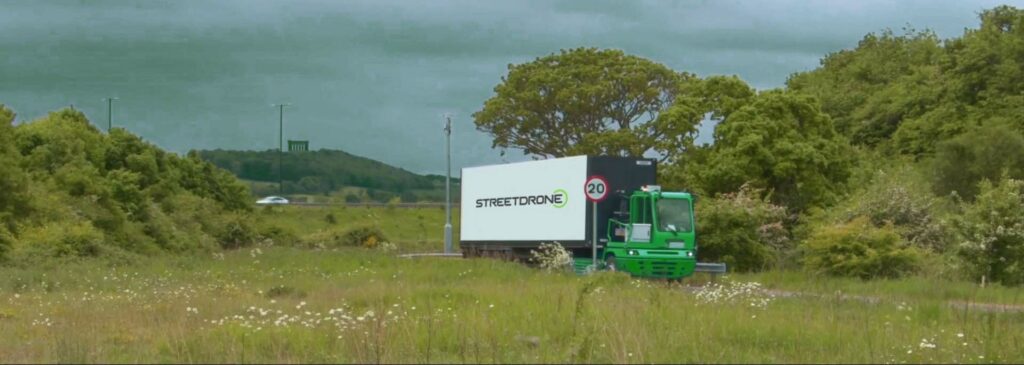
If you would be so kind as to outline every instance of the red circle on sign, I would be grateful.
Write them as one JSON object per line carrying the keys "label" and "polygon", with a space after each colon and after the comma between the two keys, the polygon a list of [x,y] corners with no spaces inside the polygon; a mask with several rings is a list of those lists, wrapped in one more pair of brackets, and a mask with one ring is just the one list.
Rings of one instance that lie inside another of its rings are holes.
{"label": "red circle on sign", "polygon": [[604,200],[607,198],[609,191],[609,185],[604,177],[599,175],[593,175],[588,178],[584,185],[584,194],[590,202],[599,202]]}

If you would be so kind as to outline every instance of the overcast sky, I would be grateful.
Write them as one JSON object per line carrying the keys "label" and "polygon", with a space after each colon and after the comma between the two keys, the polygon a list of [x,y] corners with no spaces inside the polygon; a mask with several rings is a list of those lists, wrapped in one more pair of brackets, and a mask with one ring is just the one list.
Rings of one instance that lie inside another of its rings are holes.
{"label": "overcast sky", "polygon": [[[979,11],[1004,3],[1022,7],[1021,1],[677,1],[268,1],[81,1],[3,0],[0,5],[0,99],[18,113],[18,121],[31,120],[72,103],[98,124],[106,125],[106,96],[114,96],[114,122],[165,148],[183,153],[190,149],[276,149],[279,116],[270,103],[293,103],[285,112],[285,139],[309,139],[311,148],[337,148],[423,173],[444,172],[442,114],[453,113],[455,125],[453,150],[455,167],[502,162],[488,135],[474,129],[471,118],[512,63],[520,63],[564,49],[585,46],[616,48],[698,75],[735,74],[759,89],[781,87],[789,74],[815,68],[824,54],[853,46],[866,34],[886,28],[931,28],[943,38],[959,36],[965,28],[977,28]],[[522,159],[517,151],[509,160]]]}

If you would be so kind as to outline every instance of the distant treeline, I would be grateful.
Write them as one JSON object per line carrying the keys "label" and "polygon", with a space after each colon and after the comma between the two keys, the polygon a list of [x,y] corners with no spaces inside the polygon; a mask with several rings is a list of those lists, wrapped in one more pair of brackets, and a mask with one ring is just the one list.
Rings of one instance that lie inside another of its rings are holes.
{"label": "distant treeline", "polygon": [[[440,191],[443,195],[444,177],[436,175],[421,175],[374,160],[354,155],[338,150],[321,149],[316,151],[300,152],[286,152],[281,154],[281,177],[285,194],[327,194],[349,187],[365,188],[371,200],[387,200],[394,196],[401,196],[403,201],[418,200],[435,200],[423,194],[430,191]],[[278,154],[276,150],[255,151],[217,150],[196,151],[200,157],[220,167],[230,171],[240,178],[252,181],[274,183],[278,181]],[[261,193],[258,188],[254,188],[254,193]]]}

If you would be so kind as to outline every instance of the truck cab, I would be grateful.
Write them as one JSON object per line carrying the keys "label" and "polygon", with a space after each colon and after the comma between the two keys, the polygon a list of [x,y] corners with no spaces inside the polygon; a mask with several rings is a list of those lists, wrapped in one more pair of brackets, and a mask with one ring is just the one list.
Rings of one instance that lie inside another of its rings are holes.
{"label": "truck cab", "polygon": [[693,206],[693,197],[690,193],[678,192],[662,192],[659,186],[647,185],[623,199],[623,209],[617,217],[609,219],[607,236],[608,242],[603,252],[603,259],[607,267],[612,270],[627,272],[635,276],[642,277],[677,279],[692,275],[696,266],[695,224]]}

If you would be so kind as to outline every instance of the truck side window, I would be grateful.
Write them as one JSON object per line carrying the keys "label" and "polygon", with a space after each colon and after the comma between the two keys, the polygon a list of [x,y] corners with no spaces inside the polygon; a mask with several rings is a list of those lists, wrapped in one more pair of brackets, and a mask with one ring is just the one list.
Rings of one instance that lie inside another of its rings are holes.
{"label": "truck side window", "polygon": [[646,197],[633,197],[631,200],[631,206],[630,223],[639,224],[652,224],[652,216],[650,200]]}

